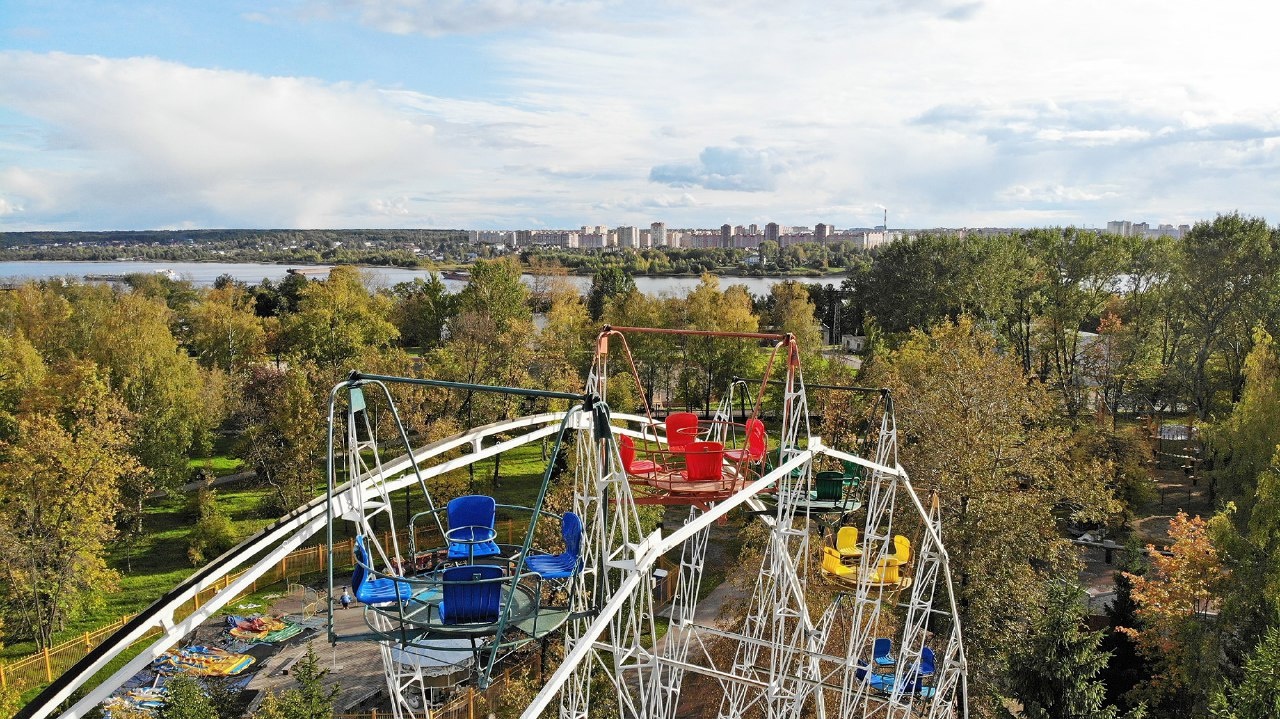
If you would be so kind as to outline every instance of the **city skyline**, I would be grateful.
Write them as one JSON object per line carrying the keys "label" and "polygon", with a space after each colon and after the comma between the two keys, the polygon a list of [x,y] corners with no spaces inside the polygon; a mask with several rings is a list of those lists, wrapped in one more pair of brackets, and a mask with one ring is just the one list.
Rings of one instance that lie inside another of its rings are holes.
{"label": "city skyline", "polygon": [[1176,227],[1230,211],[1273,217],[1280,184],[1280,107],[1255,81],[1280,55],[1266,35],[1268,9],[1234,0],[1214,5],[1094,2],[1052,5],[1005,0],[819,3],[636,3],[589,0],[407,0],[132,3],[100,1],[72,4],[16,0],[0,16],[0,230],[176,229],[206,227],[382,228],[396,227],[573,228],[594,220],[644,228],[661,216],[669,227],[765,224],[772,218],[818,218],[834,227],[876,227],[887,206],[893,227],[1104,227],[1117,217],[1153,216]]}

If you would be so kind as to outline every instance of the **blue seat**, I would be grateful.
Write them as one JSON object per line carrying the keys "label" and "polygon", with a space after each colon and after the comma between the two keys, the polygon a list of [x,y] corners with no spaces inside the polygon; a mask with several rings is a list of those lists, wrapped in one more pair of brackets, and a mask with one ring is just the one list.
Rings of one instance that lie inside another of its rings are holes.
{"label": "blue seat", "polygon": [[903,688],[902,692],[906,694],[913,694],[918,695],[924,698],[931,698],[935,695],[936,691],[935,687],[924,684],[924,677],[913,666],[913,669],[904,680]]}
{"label": "blue seat", "polygon": [[873,645],[873,660],[877,667],[890,667],[895,665],[896,661],[892,655],[892,640],[888,638],[875,638]]}
{"label": "blue seat", "polygon": [[447,513],[450,535],[450,539],[459,539],[465,541],[449,542],[448,559],[457,560],[498,555],[502,552],[492,539],[496,516],[496,503],[492,497],[481,495],[469,495],[452,499],[447,506]]}
{"label": "blue seat", "polygon": [[524,565],[531,571],[539,573],[543,579],[562,579],[571,577],[577,574],[580,568],[581,560],[582,526],[580,518],[574,512],[566,512],[562,518],[562,534],[565,545],[565,551],[557,555],[539,555],[529,556]]}
{"label": "blue seat", "polygon": [[495,623],[499,620],[503,582],[495,581],[504,575],[503,567],[491,565],[467,565],[447,569],[443,574],[443,598],[438,606],[442,623],[447,625],[470,623]]}
{"label": "blue seat", "polygon": [[351,585],[357,599],[365,604],[372,605],[406,601],[412,597],[413,589],[409,583],[386,578],[370,579],[368,573],[371,566],[363,535],[358,535],[354,541],[355,565],[351,580]]}
{"label": "blue seat", "polygon": [[918,672],[920,676],[925,677],[932,676],[935,672],[935,667],[936,661],[934,653],[929,647],[923,647],[920,660],[918,667]]}
{"label": "blue seat", "polygon": [[861,681],[863,680],[868,681],[869,688],[874,691],[886,694],[891,693],[894,685],[894,676],[891,674],[879,674],[872,672],[868,679],[868,665],[861,660],[858,660],[855,672],[856,678]]}

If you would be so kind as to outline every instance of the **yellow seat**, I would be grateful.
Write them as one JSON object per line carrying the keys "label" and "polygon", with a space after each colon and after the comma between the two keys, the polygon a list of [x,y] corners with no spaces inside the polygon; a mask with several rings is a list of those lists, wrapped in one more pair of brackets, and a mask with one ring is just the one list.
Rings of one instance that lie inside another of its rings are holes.
{"label": "yellow seat", "polygon": [[911,560],[911,544],[909,539],[902,535],[895,535],[894,540],[895,553],[885,559],[896,566],[906,565]]}
{"label": "yellow seat", "polygon": [[823,550],[824,555],[821,567],[823,573],[833,579],[850,583],[856,583],[857,574],[856,570],[843,564],[840,553],[831,547],[824,545]]}
{"label": "yellow seat", "polygon": [[911,579],[907,577],[902,577],[899,571],[899,564],[895,559],[883,557],[873,571],[868,583],[871,586],[888,588],[898,590],[904,589],[910,585]]}
{"label": "yellow seat", "polygon": [[835,547],[842,559],[856,559],[861,557],[863,553],[858,541],[859,533],[857,527],[841,527],[838,531],[835,538]]}

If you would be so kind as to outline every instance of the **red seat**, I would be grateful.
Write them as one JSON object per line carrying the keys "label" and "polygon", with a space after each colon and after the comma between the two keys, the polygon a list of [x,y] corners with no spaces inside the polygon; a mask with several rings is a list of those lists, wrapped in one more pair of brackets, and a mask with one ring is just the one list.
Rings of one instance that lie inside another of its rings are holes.
{"label": "red seat", "polygon": [[629,474],[652,474],[665,471],[664,467],[650,460],[635,460],[636,451],[633,440],[628,435],[620,435],[619,446],[624,470]]}
{"label": "red seat", "polygon": [[665,423],[666,434],[668,449],[674,452],[682,452],[691,443],[696,442],[698,421],[696,414],[689,412],[678,412],[668,416]]}
{"label": "red seat", "polygon": [[745,460],[750,463],[760,462],[764,457],[767,448],[765,426],[760,419],[751,418],[747,420],[745,427],[746,433],[746,445],[744,449],[727,450],[724,454],[725,458],[733,462],[739,462]]}
{"label": "red seat", "polygon": [[686,479],[691,482],[702,481],[720,481],[723,477],[723,459],[724,455],[723,444],[719,442],[693,442],[685,447],[686,467],[684,474]]}

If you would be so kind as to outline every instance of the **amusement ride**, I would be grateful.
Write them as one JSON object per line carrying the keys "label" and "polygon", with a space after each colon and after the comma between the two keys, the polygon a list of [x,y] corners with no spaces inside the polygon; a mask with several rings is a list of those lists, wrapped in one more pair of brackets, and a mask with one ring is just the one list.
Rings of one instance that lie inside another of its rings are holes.
{"label": "amusement ride", "polygon": [[[450,690],[464,684],[485,689],[512,656],[563,642],[563,657],[522,716],[587,717],[601,677],[624,717],[675,719],[685,681],[695,674],[718,687],[720,717],[967,717],[966,660],[937,495],[918,493],[898,461],[892,396],[886,390],[822,386],[822,390],[873,393],[875,409],[855,447],[835,447],[813,433],[798,347],[792,335],[605,326],[597,338],[594,359],[582,394],[353,373],[329,393],[327,491],[197,571],[97,647],[19,712],[19,718],[83,717],[246,589],[281,558],[321,534],[327,546],[328,596],[348,585],[363,606],[363,628],[342,631],[329,605],[327,638],[331,642],[377,642],[395,719],[426,716]],[[691,412],[655,412],[637,371],[628,339],[657,333],[698,342],[752,342],[770,347],[762,378],[734,380],[708,419]],[[479,426],[416,448],[395,406],[395,390],[414,385],[567,407]],[[696,621],[712,528],[735,511],[761,524],[760,566],[744,596],[745,614],[729,625]],[[484,494],[433,497],[429,481],[526,444],[554,442],[532,505],[507,506]],[[652,577],[661,557],[677,563],[666,634],[659,639]],[[157,628],[159,637],[102,682],[69,699],[112,660]],[[607,388],[634,382],[641,414],[612,410]],[[646,505],[662,505],[667,517],[684,511],[682,526],[669,533],[641,520]],[[337,534],[355,535],[352,574],[337,571],[349,558],[335,555]],[[210,586],[222,589],[180,620],[174,610]],[[500,537],[494,523],[499,513],[526,527],[519,537]],[[398,512],[394,500],[408,492],[423,510]]]}

